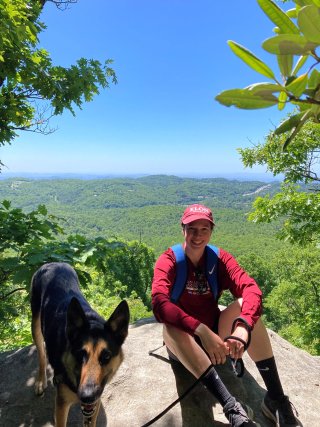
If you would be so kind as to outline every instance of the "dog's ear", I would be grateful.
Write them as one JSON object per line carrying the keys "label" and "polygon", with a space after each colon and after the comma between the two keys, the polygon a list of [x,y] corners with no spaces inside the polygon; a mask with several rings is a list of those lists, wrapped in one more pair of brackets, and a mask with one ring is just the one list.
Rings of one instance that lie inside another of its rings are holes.
{"label": "dog's ear", "polygon": [[129,321],[130,317],[129,308],[127,303],[124,299],[116,308],[108,320],[105,324],[105,330],[111,330],[115,338],[118,345],[122,345],[124,341],[128,334]]}
{"label": "dog's ear", "polygon": [[66,329],[68,340],[72,340],[76,338],[78,334],[78,332],[82,330],[88,326],[88,321],[82,308],[77,298],[73,297],[70,302],[67,311],[67,322]]}

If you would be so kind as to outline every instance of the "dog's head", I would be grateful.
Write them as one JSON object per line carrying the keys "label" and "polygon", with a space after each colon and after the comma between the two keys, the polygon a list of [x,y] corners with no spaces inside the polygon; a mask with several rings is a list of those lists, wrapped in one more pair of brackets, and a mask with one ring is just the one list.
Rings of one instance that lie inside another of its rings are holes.
{"label": "dog's head", "polygon": [[123,359],[123,353],[121,347],[128,333],[129,319],[129,309],[126,301],[122,301],[117,307],[107,321],[103,321],[98,317],[94,319],[88,319],[78,300],[74,297],[68,306],[66,333],[68,340],[68,346],[63,358],[63,362],[69,379],[77,390],[78,397],[81,403],[82,411],[84,416],[90,416],[94,413],[97,401],[100,397],[107,382],[109,382],[119,367]]}

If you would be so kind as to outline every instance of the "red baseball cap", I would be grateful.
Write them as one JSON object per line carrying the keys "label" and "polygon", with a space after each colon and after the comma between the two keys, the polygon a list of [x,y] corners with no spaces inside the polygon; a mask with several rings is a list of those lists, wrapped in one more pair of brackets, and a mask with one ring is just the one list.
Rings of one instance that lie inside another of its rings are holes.
{"label": "red baseball cap", "polygon": [[188,206],[185,210],[181,219],[181,223],[184,224],[189,224],[189,223],[200,219],[204,219],[210,221],[214,226],[214,221],[213,216],[211,210],[207,207],[203,205],[199,204],[195,204]]}

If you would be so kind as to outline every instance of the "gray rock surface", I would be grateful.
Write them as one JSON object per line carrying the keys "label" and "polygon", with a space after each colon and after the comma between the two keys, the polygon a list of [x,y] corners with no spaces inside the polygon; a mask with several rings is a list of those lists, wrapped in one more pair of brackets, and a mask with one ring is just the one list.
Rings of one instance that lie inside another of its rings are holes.
{"label": "gray rock surface", "polygon": [[[103,406],[99,414],[98,427],[141,427],[167,407],[194,382],[194,379],[180,364],[169,362],[164,346],[155,352],[156,356],[150,356],[148,352],[162,345],[162,326],[151,319],[132,324],[124,347],[125,359],[114,379],[105,389],[103,396]],[[34,396],[33,386],[37,369],[37,359],[34,345],[17,350],[0,354],[0,427],[53,427],[53,414],[55,390],[51,380],[43,398]],[[316,427],[320,425],[319,405],[320,401],[320,359],[296,348],[273,332],[269,331],[284,389],[299,413],[299,417],[304,427]],[[186,398],[176,405],[161,418],[152,425],[156,427],[192,427],[225,426],[229,425],[218,403],[201,385],[197,385]],[[235,377],[228,364],[218,368],[219,373],[231,391],[235,396],[251,406],[255,414],[255,420],[263,427],[269,427],[273,425],[260,413],[260,404],[265,392],[264,386],[256,368],[246,354],[244,360],[247,373],[240,379]],[[68,426],[81,426],[80,409],[75,404],[70,413]],[[50,379],[53,375],[49,368]]]}

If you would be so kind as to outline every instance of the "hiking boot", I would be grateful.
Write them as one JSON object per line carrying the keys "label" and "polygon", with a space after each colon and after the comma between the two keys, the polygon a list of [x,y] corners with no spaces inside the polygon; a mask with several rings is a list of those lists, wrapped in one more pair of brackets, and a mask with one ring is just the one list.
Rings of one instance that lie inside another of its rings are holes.
{"label": "hiking boot", "polygon": [[227,419],[232,427],[254,427],[258,426],[250,419],[253,417],[253,412],[251,408],[246,405],[240,403],[233,398],[224,406],[223,410]]}
{"label": "hiking boot", "polygon": [[291,427],[295,426],[297,427],[301,426],[301,424],[294,414],[293,409],[295,410],[297,417],[298,414],[292,403],[289,400],[288,396],[283,396],[280,400],[275,400],[271,399],[267,393],[262,403],[261,408],[264,415],[275,423],[276,427]]}

